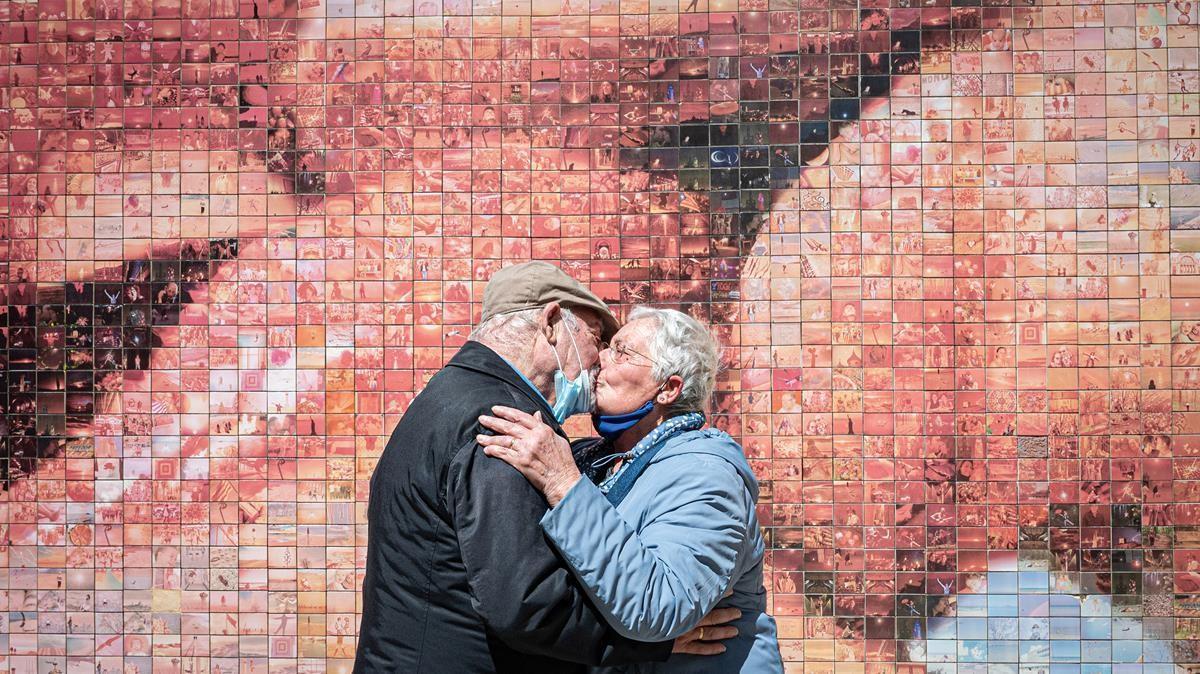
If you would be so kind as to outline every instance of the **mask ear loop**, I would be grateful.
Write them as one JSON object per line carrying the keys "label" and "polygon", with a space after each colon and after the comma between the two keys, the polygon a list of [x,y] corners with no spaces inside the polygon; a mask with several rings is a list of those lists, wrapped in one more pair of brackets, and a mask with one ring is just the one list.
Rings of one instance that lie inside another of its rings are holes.
{"label": "mask ear loop", "polygon": [[[577,343],[573,336],[573,332],[564,317],[561,322],[569,338],[576,353],[577,359],[577,363],[579,364],[581,375],[584,369],[582,362],[581,353],[578,348]],[[556,362],[560,371],[562,369],[562,363],[556,348],[552,348],[556,358]],[[569,381],[575,381],[574,379]]]}
{"label": "mask ear loop", "polygon": [[[559,370],[562,371],[562,364],[561,359],[558,353],[557,354],[557,349],[555,345],[551,344],[552,351],[556,358],[556,362]],[[565,372],[564,375],[565,377]]]}
{"label": "mask ear loop", "polygon": [[594,393],[594,381],[589,370],[585,369],[582,360],[581,352],[573,335],[573,330],[564,322],[564,327],[566,328],[576,354],[578,364],[580,371],[576,379],[583,378],[584,389],[583,394],[587,403],[586,407],[590,410],[594,410],[595,406]]}
{"label": "mask ear loop", "polygon": [[593,462],[590,467],[593,469],[599,469],[618,459],[622,459],[626,460],[632,457],[632,451],[629,452],[613,454],[602,458]]}
{"label": "mask ear loop", "polygon": [[577,360],[580,370],[580,375],[584,374],[584,369],[582,361],[581,354],[576,341],[573,335],[573,331],[564,319],[563,323],[564,327],[568,333],[569,339],[571,340],[573,348],[576,352]]}

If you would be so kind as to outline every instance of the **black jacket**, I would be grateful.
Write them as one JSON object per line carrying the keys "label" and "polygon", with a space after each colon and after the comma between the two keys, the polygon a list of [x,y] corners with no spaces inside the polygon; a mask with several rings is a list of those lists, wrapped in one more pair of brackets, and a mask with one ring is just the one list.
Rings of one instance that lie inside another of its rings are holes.
{"label": "black jacket", "polygon": [[607,625],[542,532],[539,523],[547,508],[546,501],[520,473],[501,460],[486,457],[474,437],[483,430],[476,418],[498,403],[535,413],[562,434],[544,400],[496,352],[476,342],[468,342],[414,400],[395,429],[372,476],[368,514],[368,544],[362,618],[354,674],[381,672],[575,672],[585,664],[616,664],[667,659],[672,643],[650,644],[623,639]]}

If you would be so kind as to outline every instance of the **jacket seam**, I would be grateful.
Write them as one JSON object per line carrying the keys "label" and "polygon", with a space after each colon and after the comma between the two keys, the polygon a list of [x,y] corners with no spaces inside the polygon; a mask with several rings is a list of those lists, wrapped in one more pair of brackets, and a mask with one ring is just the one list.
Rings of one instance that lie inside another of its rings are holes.
{"label": "jacket seam", "polygon": [[661,453],[657,456],[647,465],[647,469],[652,466],[659,463],[669,461],[676,458],[682,458],[691,455],[694,460],[714,466],[722,467],[726,467],[732,471],[733,475],[742,486],[746,488],[745,480],[739,466],[732,460],[718,454],[703,452],[692,452],[677,454],[668,454],[664,457]]}
{"label": "jacket seam", "polygon": [[[426,572],[427,581],[425,589],[423,604],[425,611],[418,648],[418,656],[415,668],[417,672],[421,672],[421,666],[426,653],[425,642],[427,636],[431,611],[430,602],[433,585],[432,571],[434,564],[436,546],[430,546],[430,551],[427,559]],[[441,529],[441,522],[437,522],[433,533],[435,541]]]}
{"label": "jacket seam", "polygon": [[[453,520],[453,514],[451,514],[451,524],[456,546],[458,551],[459,559],[463,561],[467,593],[474,604],[482,604],[475,590],[475,577],[471,571],[466,565],[466,556],[463,550],[463,543],[459,536],[457,524]],[[477,444],[474,439],[469,439],[451,454],[447,465],[449,466],[455,463],[464,450],[471,448]],[[450,484],[449,477],[441,490],[441,496],[446,502],[447,512],[451,513],[450,499],[447,493]],[[485,637],[491,628],[482,614],[478,615],[482,626]],[[495,655],[489,643],[486,647],[489,657],[494,659]],[[433,556],[432,553],[429,560],[432,568]]]}
{"label": "jacket seam", "polygon": [[440,485],[439,494],[440,505],[444,510],[448,520],[454,520],[451,506],[450,499],[447,493],[450,485],[450,476],[451,468],[464,450],[476,444],[474,439],[470,439],[456,449],[449,457],[446,464],[447,468],[444,484]]}

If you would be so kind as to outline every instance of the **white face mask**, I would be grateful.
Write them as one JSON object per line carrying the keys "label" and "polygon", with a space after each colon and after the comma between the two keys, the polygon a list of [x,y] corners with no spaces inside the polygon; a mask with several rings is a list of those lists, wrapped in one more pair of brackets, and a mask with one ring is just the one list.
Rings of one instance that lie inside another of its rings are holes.
{"label": "white face mask", "polygon": [[558,366],[554,379],[555,387],[555,400],[552,409],[555,418],[560,424],[573,414],[591,413],[594,407],[592,375],[590,371],[584,368],[579,350],[571,329],[564,321],[563,325],[569,336],[576,354],[580,370],[579,375],[573,380],[568,380],[562,369],[562,363],[555,347],[554,352]]}

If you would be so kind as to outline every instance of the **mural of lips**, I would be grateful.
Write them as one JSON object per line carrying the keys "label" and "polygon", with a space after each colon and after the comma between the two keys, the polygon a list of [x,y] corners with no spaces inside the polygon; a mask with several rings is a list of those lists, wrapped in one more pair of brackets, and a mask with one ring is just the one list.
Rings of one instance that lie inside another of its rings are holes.
{"label": "mural of lips", "polygon": [[1200,69],[1196,3],[1081,3],[932,1],[426,2],[311,0],[43,0],[0,7],[0,385],[0,513],[4,662],[11,672],[349,672],[355,651],[369,475],[386,437],[415,394],[468,337],[487,278],[510,261],[552,259],[625,312],[639,302],[679,307],[710,323],[726,350],[710,421],[741,440],[763,485],[759,516],[767,532],[771,602],[790,672],[1160,673],[1196,671],[1200,660],[1197,420],[1200,356],[1200,162]]}

